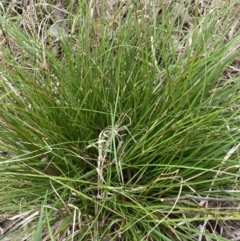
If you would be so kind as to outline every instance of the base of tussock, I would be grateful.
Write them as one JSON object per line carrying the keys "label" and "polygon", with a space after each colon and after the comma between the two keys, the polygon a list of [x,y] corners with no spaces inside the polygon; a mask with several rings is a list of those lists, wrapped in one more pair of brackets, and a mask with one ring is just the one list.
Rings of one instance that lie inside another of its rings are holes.
{"label": "base of tussock", "polygon": [[0,126],[1,160],[0,167],[2,188],[0,192],[1,217],[0,232],[3,240],[185,240],[227,240],[236,238],[239,225],[238,212],[238,161],[239,135],[238,131],[239,77],[239,20],[238,2],[213,1],[182,3],[171,1],[159,1],[149,4],[145,1],[95,1],[85,1],[50,4],[46,1],[40,0],[35,3],[3,3],[0,21],[2,45],[0,67],[1,77]]}

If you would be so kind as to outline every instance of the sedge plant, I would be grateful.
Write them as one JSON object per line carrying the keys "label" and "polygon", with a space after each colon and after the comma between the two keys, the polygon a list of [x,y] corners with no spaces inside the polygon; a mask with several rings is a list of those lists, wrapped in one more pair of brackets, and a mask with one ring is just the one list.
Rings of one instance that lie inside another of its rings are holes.
{"label": "sedge plant", "polygon": [[[4,237],[11,235],[12,240],[120,240],[200,240],[203,235],[209,240],[229,240],[218,231],[225,220],[240,218],[232,202],[240,199],[234,190],[238,190],[239,158],[238,152],[239,140],[239,76],[228,74],[239,53],[239,29],[228,35],[238,18],[231,18],[228,12],[234,12],[236,0],[229,4],[215,1],[206,8],[200,13],[193,5],[159,1],[152,5],[145,2],[127,1],[112,6],[111,12],[106,4],[83,1],[67,1],[62,10],[66,15],[62,20],[54,18],[53,11],[61,7],[39,0],[32,8],[35,17],[32,23],[24,24],[23,19],[24,12],[13,12],[7,2],[0,19],[2,37],[0,71],[0,146],[1,150],[0,177],[1,188],[0,195],[1,217],[12,219],[15,224],[3,233]],[[224,199],[230,208],[217,208]],[[66,32],[62,31],[63,26],[56,23],[66,21]],[[56,32],[48,31],[54,27]]]}

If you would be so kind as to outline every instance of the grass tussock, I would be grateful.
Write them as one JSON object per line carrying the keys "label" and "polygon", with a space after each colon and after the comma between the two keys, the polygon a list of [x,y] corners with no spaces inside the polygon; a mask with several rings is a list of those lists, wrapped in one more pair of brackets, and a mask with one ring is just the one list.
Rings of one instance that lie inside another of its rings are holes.
{"label": "grass tussock", "polygon": [[233,237],[239,215],[237,211],[238,194],[239,156],[239,20],[238,1],[216,1],[177,3],[173,1],[157,1],[151,4],[144,1],[108,1],[104,4],[100,1],[80,1],[51,4],[43,0],[19,5],[7,2],[1,4],[0,25],[1,29],[0,90],[0,139],[1,147],[0,180],[2,187],[0,193],[1,217],[12,222],[2,231],[3,238],[14,240],[192,240],[228,240]]}

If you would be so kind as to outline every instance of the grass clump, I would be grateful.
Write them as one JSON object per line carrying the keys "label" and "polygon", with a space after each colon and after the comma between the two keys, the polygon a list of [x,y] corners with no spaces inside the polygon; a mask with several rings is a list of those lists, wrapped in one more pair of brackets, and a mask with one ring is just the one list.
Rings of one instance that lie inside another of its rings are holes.
{"label": "grass clump", "polygon": [[[210,240],[227,240],[229,233],[220,231],[225,228],[224,220],[238,219],[238,214],[233,215],[235,207],[232,202],[240,199],[233,191],[238,189],[238,105],[239,97],[238,84],[239,76],[232,74],[231,67],[239,55],[239,31],[229,34],[230,29],[235,23],[227,14],[235,9],[234,2],[229,5],[214,1],[200,12],[191,5],[177,5],[169,1],[152,6],[144,3],[125,2],[119,5],[95,4],[88,6],[87,1],[64,6],[52,5],[40,1],[32,7],[35,17],[29,26],[23,23],[24,9],[18,14],[8,5],[0,22],[2,30],[1,65],[0,139],[2,152],[1,165],[1,215],[13,220],[15,224],[4,236],[13,235],[11,239],[48,240],[200,240],[203,234]],[[228,208],[218,208],[222,200]]]}

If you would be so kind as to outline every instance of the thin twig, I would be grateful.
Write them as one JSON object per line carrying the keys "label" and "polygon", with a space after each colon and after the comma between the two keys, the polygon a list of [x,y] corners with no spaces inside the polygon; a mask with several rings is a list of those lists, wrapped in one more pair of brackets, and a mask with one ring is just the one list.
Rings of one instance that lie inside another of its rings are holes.
{"label": "thin twig", "polygon": [[9,40],[2,26],[2,24],[0,24],[0,28],[2,32],[3,36],[10,51],[12,54],[12,50],[10,46]]}
{"label": "thin twig", "polygon": [[160,201],[163,202],[173,202],[179,200],[188,200],[205,201],[210,201],[227,202],[240,202],[240,200],[236,199],[228,198],[221,198],[207,197],[203,197],[191,195],[187,194],[188,195],[181,196],[174,198],[161,198]]}

